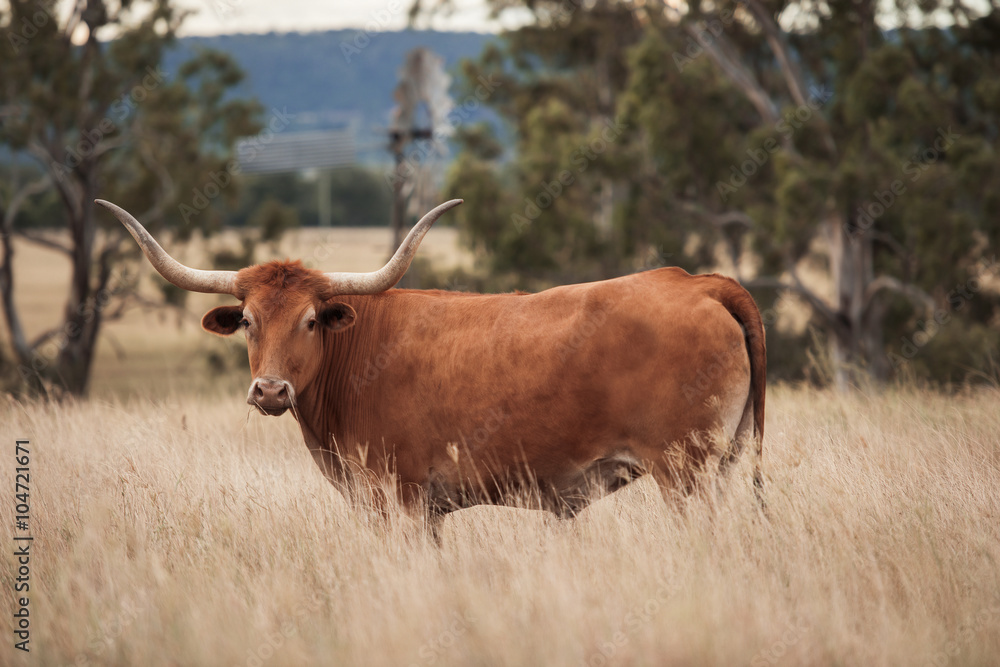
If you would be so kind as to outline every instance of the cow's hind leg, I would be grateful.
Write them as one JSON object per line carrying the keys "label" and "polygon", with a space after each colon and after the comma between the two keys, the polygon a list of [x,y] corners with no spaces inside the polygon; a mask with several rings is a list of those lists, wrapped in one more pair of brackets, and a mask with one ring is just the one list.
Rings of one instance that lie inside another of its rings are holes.
{"label": "cow's hind leg", "polygon": [[662,497],[667,504],[678,511],[683,511],[686,505],[686,501],[693,495],[702,491],[704,487],[704,465],[685,448],[681,448],[665,453],[662,458],[654,467],[652,473],[660,489]]}
{"label": "cow's hind leg", "polygon": [[647,472],[639,460],[628,452],[621,452],[595,460],[583,470],[577,479],[552,493],[552,511],[562,519],[573,518],[595,500],[619,490]]}
{"label": "cow's hind leg", "polygon": [[723,477],[727,477],[732,467],[738,460],[747,442],[754,439],[753,400],[748,400],[745,405],[744,410],[739,423],[727,449],[722,456],[719,465],[719,471]]}
{"label": "cow's hind leg", "polygon": [[766,512],[766,504],[763,496],[764,490],[763,476],[761,470],[761,444],[755,434],[754,421],[754,406],[752,398],[747,403],[741,420],[727,452],[722,456],[719,466],[720,475],[723,479],[727,478],[732,468],[737,461],[747,443],[756,443],[753,478],[754,494],[760,509]]}
{"label": "cow's hind leg", "polygon": [[658,457],[652,461],[651,471],[661,491],[662,496],[667,505],[682,513],[690,508],[690,500],[697,499],[713,511],[718,509],[725,475],[739,456],[739,449],[744,443],[733,443],[722,427],[710,431],[696,432],[689,435],[685,440],[670,442],[659,453]]}
{"label": "cow's hind leg", "polygon": [[478,493],[460,482],[456,482],[432,467],[422,485],[415,487],[415,504],[423,507],[425,525],[429,535],[438,547],[442,546],[442,530],[444,518],[453,512],[481,504],[487,500],[483,493]]}

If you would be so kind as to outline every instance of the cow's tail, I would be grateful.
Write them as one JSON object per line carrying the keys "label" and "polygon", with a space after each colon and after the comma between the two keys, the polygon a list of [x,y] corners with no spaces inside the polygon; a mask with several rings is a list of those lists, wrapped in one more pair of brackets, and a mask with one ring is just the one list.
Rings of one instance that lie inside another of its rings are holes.
{"label": "cow's tail", "polygon": [[737,430],[734,457],[747,437],[751,435],[755,448],[755,456],[753,481],[755,494],[762,509],[765,507],[763,495],[763,477],[761,469],[764,427],[766,388],[766,348],[764,327],[758,307],[749,292],[733,280],[726,279],[727,284],[717,295],[719,301],[731,314],[743,329],[750,367],[750,389],[743,417]]}

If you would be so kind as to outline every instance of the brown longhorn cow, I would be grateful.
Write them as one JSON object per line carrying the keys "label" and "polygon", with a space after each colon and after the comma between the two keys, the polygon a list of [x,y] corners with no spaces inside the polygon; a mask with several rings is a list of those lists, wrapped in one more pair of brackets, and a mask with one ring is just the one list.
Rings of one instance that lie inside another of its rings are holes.
{"label": "brown longhorn cow", "polygon": [[129,212],[99,199],[128,229],[156,270],[170,283],[190,291],[233,295],[241,303],[212,308],[201,321],[206,330],[226,337],[242,329],[246,337],[252,378],[247,401],[265,415],[280,415],[291,408],[313,457],[330,480],[347,495],[358,478],[377,482],[410,508],[427,507],[432,518],[481,502],[504,502],[528,480],[548,509],[570,517],[598,494],[614,491],[644,473],[652,473],[665,490],[690,491],[712,462],[724,472],[749,441],[757,452],[754,485],[759,488],[765,400],[765,345],[761,316],[751,296],[737,282],[719,275],[690,275],[679,268],[664,268],[599,282],[558,287],[535,294],[469,294],[430,290],[391,289],[405,273],[423,236],[439,216],[462,201],[453,199],[430,212],[414,227],[385,268],[369,274],[321,273],[295,261],[275,261],[234,271],[199,271],[176,263]]}

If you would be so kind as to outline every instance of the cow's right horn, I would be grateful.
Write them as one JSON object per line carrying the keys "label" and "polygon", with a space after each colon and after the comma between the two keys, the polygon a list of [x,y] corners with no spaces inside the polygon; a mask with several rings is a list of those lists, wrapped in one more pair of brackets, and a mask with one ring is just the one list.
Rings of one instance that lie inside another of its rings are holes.
{"label": "cow's right horn", "polygon": [[428,212],[411,230],[388,263],[380,270],[368,273],[325,273],[337,295],[360,295],[381,293],[395,286],[402,278],[412,261],[420,242],[433,224],[442,214],[464,202],[460,199],[454,199],[440,205]]}
{"label": "cow's right horn", "polygon": [[205,293],[228,294],[239,297],[237,293],[235,271],[209,271],[192,269],[174,260],[133,216],[123,209],[105,200],[97,199],[96,203],[110,210],[132,235],[151,264],[164,279],[176,286],[189,291]]}

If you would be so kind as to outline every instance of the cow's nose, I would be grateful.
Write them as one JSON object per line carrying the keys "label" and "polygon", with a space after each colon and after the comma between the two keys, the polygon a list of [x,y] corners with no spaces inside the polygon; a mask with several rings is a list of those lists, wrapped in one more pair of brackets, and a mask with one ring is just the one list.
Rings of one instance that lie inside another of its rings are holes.
{"label": "cow's nose", "polygon": [[255,406],[262,412],[269,415],[279,415],[292,406],[290,387],[286,381],[274,378],[262,377],[254,380],[251,386],[247,400],[248,404]]}

